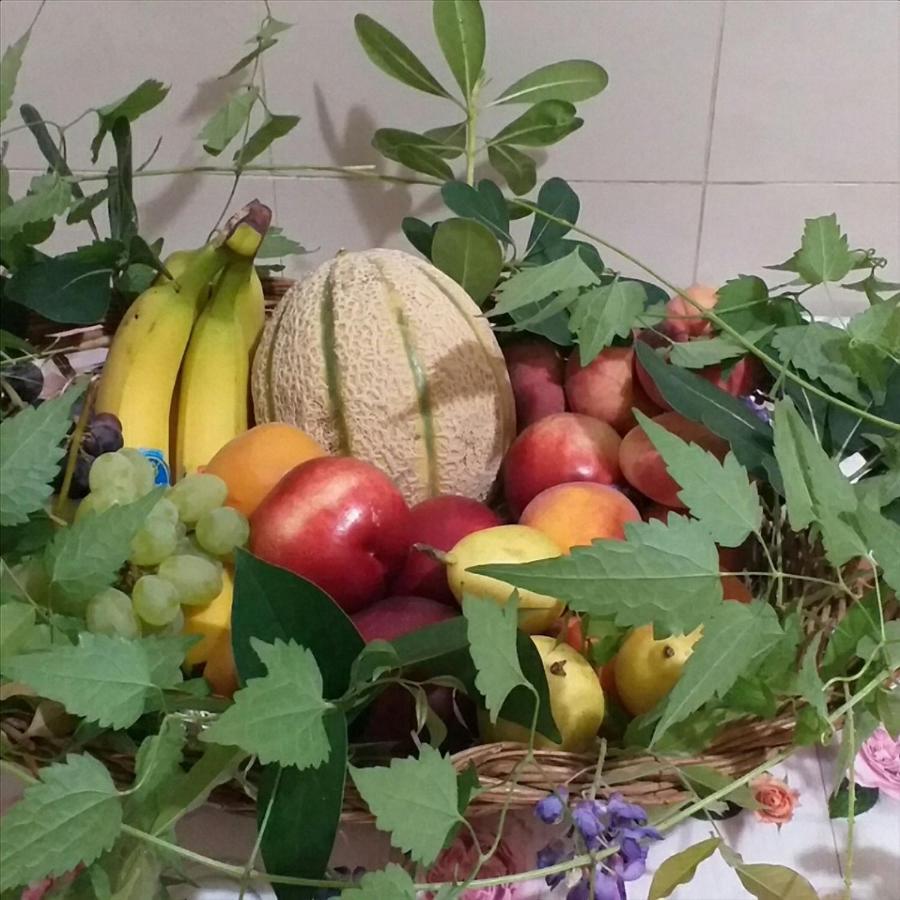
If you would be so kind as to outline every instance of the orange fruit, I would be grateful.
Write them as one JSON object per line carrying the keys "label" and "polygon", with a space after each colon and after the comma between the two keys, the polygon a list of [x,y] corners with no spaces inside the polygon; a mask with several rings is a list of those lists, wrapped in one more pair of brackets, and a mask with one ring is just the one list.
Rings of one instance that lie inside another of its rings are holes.
{"label": "orange fruit", "polygon": [[283,423],[269,423],[256,426],[237,436],[218,451],[203,471],[220,477],[229,488],[226,504],[237,509],[249,519],[262,500],[287,472],[306,461],[327,455],[320,445],[299,428]]}

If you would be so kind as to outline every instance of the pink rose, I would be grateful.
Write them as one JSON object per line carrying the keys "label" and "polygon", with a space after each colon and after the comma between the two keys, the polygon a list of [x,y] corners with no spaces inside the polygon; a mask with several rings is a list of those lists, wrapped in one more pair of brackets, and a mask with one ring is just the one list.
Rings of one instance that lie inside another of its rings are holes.
{"label": "pink rose", "polygon": [[755,811],[756,816],[759,821],[780,826],[792,820],[794,808],[798,805],[799,797],[799,792],[793,790],[783,781],[771,775],[763,775],[753,780],[750,784],[755,800],[760,804],[760,808]]}
{"label": "pink rose", "polygon": [[[453,844],[443,851],[426,875],[426,880],[431,883],[463,880],[471,875],[477,864],[479,851],[468,828],[462,828]],[[505,835],[500,841],[496,852],[478,874],[478,878],[491,878],[518,873],[528,868],[525,859],[520,857],[515,848],[523,844]],[[520,900],[524,897],[525,885],[518,883],[510,885],[469,889],[461,895],[460,900]],[[480,833],[476,831],[478,842],[484,851],[492,846],[495,838],[490,834]],[[433,900],[434,895],[429,895],[429,900]]]}
{"label": "pink rose", "polygon": [[869,739],[864,743],[856,757],[854,765],[856,783],[864,787],[875,788],[895,800],[900,800],[900,739],[894,740],[883,726],[879,726]]}

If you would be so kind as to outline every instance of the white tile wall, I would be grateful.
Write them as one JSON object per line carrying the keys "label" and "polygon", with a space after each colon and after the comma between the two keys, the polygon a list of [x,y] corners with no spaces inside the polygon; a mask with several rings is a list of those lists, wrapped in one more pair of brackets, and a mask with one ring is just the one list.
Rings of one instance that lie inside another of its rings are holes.
{"label": "white tile wall", "polygon": [[[573,182],[582,199],[581,224],[643,258],[666,277],[685,284],[696,276],[711,283],[779,261],[796,248],[805,218],[836,211],[854,246],[874,246],[893,260],[887,275],[898,280],[900,269],[900,4],[887,0],[487,0],[489,91],[500,91],[527,70],[564,57],[596,58],[611,74],[608,90],[582,107],[585,127],[546,154],[542,176],[560,175]],[[264,8],[256,0],[49,0],[30,42],[15,101],[34,103],[46,117],[67,122],[85,108],[105,104],[149,76],[173,84],[167,102],[136,123],[135,143],[148,152],[159,135],[164,141],[151,167],[168,170],[204,160],[194,136],[230,86],[216,79],[242,51]],[[361,10],[386,24],[412,46],[441,80],[451,81],[433,38],[428,0],[270,0],[274,16],[297,24],[266,58],[264,69],[270,107],[304,117],[298,129],[273,149],[275,163],[347,165],[377,161],[368,141],[375,126],[427,127],[455,121],[454,108],[435,98],[406,89],[372,67],[355,40],[352,16]],[[398,226],[403,215],[436,216],[441,207],[429,190],[323,178],[256,176],[244,182],[236,202],[255,196],[274,202],[279,224],[317,253],[288,261],[297,274],[342,247],[407,246]],[[147,232],[165,234],[169,248],[203,240],[228,192],[227,178],[211,176],[141,178],[138,194]],[[42,164],[27,134],[12,133],[6,158],[16,191]],[[0,7],[1,44],[14,41],[33,17],[39,0],[5,0]],[[815,311],[846,314],[862,301],[859,294],[809,295]],[[85,149],[94,129],[93,115],[72,130],[70,145],[74,165],[90,167]],[[484,122],[487,134],[506,120],[500,112]]]}

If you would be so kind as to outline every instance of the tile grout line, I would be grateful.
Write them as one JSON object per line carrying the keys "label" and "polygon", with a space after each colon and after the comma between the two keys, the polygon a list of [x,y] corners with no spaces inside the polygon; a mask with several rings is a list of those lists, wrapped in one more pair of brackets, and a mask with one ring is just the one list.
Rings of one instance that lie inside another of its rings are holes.
{"label": "tile grout line", "polygon": [[726,19],[727,0],[721,0],[719,8],[719,24],[710,94],[707,137],[705,149],[703,176],[700,195],[700,205],[694,254],[692,277],[692,282],[696,282],[698,277],[699,259],[703,233],[711,156],[716,107]]}

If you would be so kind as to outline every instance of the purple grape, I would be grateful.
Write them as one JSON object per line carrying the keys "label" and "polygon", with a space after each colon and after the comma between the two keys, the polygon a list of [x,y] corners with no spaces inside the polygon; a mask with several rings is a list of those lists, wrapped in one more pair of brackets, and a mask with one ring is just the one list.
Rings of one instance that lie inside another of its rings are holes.
{"label": "purple grape", "polygon": [[89,482],[89,474],[93,459],[83,454],[79,453],[75,463],[72,480],[70,485],[69,496],[74,499],[81,499],[88,495],[90,491]]}
{"label": "purple grape", "polygon": [[24,403],[32,404],[37,400],[43,388],[44,379],[41,369],[30,361],[14,363],[2,371],[3,377]]}
{"label": "purple grape", "polygon": [[115,416],[107,413],[93,415],[82,439],[82,450],[93,458],[108,452],[115,452],[123,447],[123,439],[120,420]]}

